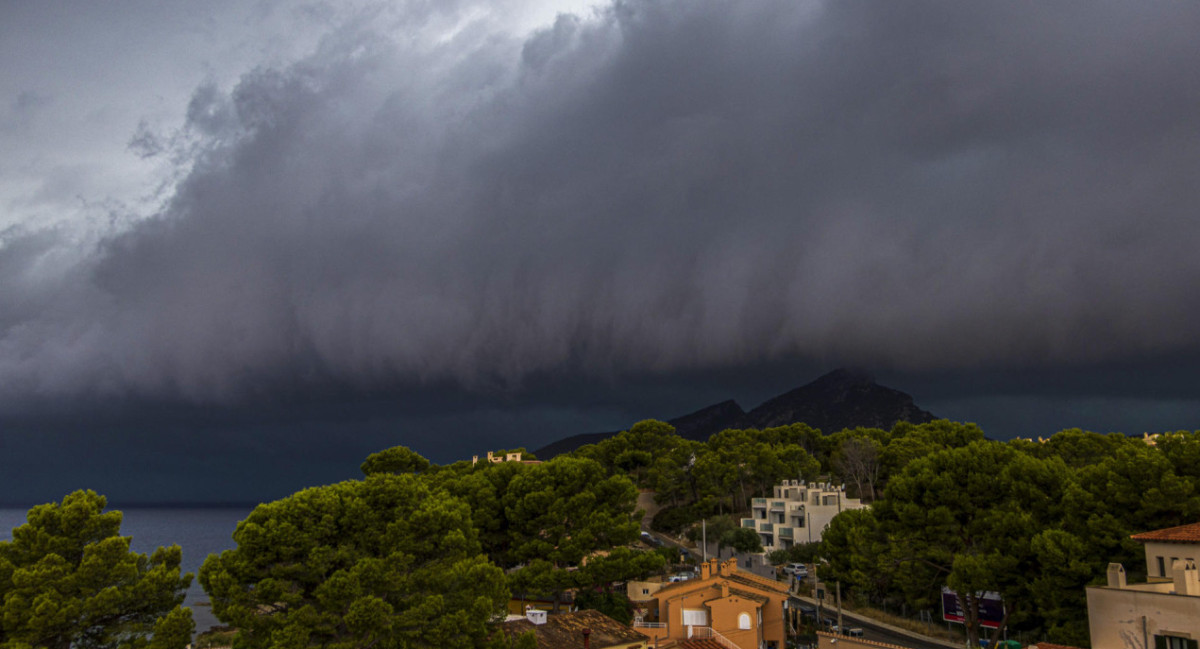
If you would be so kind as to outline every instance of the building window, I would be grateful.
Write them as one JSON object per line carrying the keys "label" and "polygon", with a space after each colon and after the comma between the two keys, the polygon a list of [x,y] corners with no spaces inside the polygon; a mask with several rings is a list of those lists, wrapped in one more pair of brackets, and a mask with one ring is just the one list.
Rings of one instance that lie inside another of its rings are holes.
{"label": "building window", "polygon": [[738,628],[741,630],[747,630],[751,629],[751,619],[749,613],[741,613],[738,618]]}
{"label": "building window", "polygon": [[1166,575],[1166,570],[1164,557],[1158,555],[1157,559],[1157,563],[1159,575],[1165,577]]}
{"label": "building window", "polygon": [[642,590],[642,594],[645,595],[649,595],[649,589],[647,588],[643,588]]}
{"label": "building window", "polygon": [[707,612],[703,609],[682,609],[682,624],[685,626],[707,626]]}
{"label": "building window", "polygon": [[1198,649],[1197,644],[1197,640],[1177,636],[1163,635],[1154,635],[1155,649]]}

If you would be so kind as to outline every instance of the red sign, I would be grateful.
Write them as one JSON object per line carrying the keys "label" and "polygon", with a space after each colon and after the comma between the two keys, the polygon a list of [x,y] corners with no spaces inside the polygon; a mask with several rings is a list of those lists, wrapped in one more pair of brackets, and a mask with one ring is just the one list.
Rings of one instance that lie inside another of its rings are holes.
{"label": "red sign", "polygon": [[[1004,617],[1004,609],[1003,602],[999,594],[994,592],[984,592],[977,595],[979,603],[979,619],[981,627],[994,629],[999,627]],[[943,620],[950,622],[965,623],[965,611],[956,593],[943,586],[942,593]]]}

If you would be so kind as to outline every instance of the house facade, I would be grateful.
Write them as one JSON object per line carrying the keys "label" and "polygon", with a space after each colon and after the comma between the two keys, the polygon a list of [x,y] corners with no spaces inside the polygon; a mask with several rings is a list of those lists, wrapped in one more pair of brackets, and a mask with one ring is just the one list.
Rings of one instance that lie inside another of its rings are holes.
{"label": "house facade", "polygon": [[1197,649],[1200,642],[1200,573],[1196,561],[1200,556],[1200,523],[1137,534],[1130,537],[1144,544],[1148,578],[1146,583],[1128,584],[1123,566],[1115,563],[1109,565],[1107,583],[1103,586],[1091,586],[1086,589],[1092,649]]}
{"label": "house facade", "polygon": [[786,585],[748,572],[738,570],[736,558],[722,561],[711,559],[702,564],[699,578],[668,584],[657,591],[658,623],[637,625],[638,630],[651,635],[661,648],[687,646],[688,642],[706,639],[723,640],[741,649],[785,649],[785,618],[784,605],[788,596]]}
{"label": "house facade", "polygon": [[822,533],[837,514],[850,509],[860,509],[866,506],[858,498],[850,498],[845,495],[844,486],[827,483],[808,483],[798,480],[789,480],[774,487],[774,498],[753,498],[751,517],[742,519],[742,527],[754,529],[758,532],[765,552],[789,548],[793,545],[820,541]]}
{"label": "house facade", "polygon": [[[488,451],[486,456],[485,461],[489,463],[517,462],[525,464],[540,464],[542,461],[534,460],[523,460],[523,452],[508,452],[502,455],[497,455],[492,451]],[[480,460],[479,455],[472,455],[472,466],[476,465]]]}

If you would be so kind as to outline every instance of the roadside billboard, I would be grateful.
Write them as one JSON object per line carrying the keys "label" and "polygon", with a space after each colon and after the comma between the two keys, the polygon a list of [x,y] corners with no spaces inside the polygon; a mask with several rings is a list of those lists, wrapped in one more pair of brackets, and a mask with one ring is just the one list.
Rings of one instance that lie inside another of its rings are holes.
{"label": "roadside billboard", "polygon": [[[1004,617],[1004,608],[1002,600],[999,594],[994,592],[979,593],[979,618],[981,627],[994,629],[999,627]],[[958,595],[947,587],[943,587],[941,596],[944,620],[950,622],[965,623],[965,611]]]}

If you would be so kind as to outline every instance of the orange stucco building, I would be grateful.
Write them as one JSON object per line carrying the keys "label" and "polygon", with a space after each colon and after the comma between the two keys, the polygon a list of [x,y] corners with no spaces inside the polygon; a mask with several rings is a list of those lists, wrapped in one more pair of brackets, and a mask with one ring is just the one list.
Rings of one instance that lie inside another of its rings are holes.
{"label": "orange stucco building", "polygon": [[788,596],[786,585],[739,569],[735,558],[722,562],[712,559],[702,564],[700,578],[671,584],[656,592],[659,611],[659,623],[638,630],[654,637],[662,648],[690,639],[710,638],[715,635],[723,637],[742,649],[785,649],[785,627],[784,604]]}

